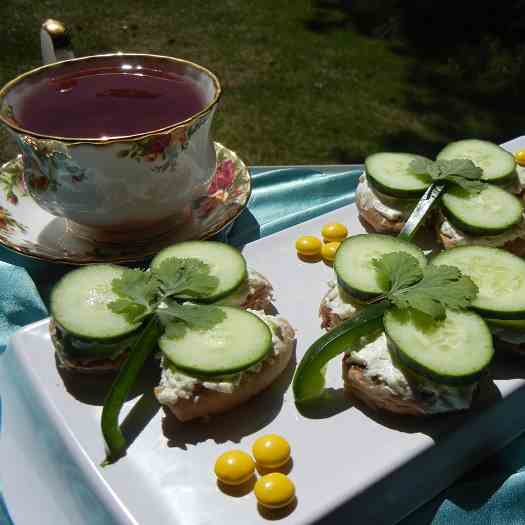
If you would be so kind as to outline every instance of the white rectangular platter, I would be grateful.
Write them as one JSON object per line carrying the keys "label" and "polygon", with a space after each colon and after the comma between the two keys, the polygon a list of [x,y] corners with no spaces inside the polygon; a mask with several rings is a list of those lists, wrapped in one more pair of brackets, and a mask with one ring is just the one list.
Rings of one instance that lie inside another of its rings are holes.
{"label": "white rectangular platter", "polygon": [[[38,523],[43,525],[118,524],[239,525],[266,523],[271,517],[258,510],[253,492],[236,497],[220,492],[213,474],[213,463],[220,453],[233,447],[249,451],[256,436],[269,432],[282,433],[291,443],[294,463],[290,475],[297,487],[297,505],[291,512],[279,516],[281,524],[302,525],[326,518],[326,523],[364,523],[393,524],[438,493],[468,469],[524,430],[525,362],[497,360],[493,381],[488,384],[481,399],[469,413],[418,419],[381,416],[352,405],[343,395],[339,359],[330,364],[327,381],[332,398],[308,413],[299,413],[294,404],[290,386],[293,370],[291,366],[272,388],[245,406],[225,416],[193,424],[181,424],[164,415],[148,393],[142,398],[140,415],[126,420],[126,430],[135,437],[126,457],[108,468],[98,466],[105,455],[100,429],[101,399],[92,380],[62,377],[56,367],[46,320],[28,326],[11,338],[8,350],[0,360],[0,390],[2,397],[2,434],[0,442],[0,474],[7,503],[15,524]],[[331,220],[346,224],[352,234],[363,231],[353,204],[248,245],[243,252],[251,266],[267,276],[274,285],[277,309],[297,330],[297,359],[320,334],[318,306],[334,270],[322,263],[308,264],[297,260],[293,241],[302,234],[319,234],[322,225]],[[505,145],[513,151],[525,146],[522,137]],[[125,405],[124,416],[138,400],[137,396]]]}

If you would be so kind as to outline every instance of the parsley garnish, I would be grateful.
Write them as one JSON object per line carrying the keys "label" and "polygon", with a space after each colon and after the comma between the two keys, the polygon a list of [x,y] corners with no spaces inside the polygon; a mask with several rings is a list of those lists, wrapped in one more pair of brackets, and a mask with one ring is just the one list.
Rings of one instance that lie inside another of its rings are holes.
{"label": "parsley garnish", "polygon": [[429,176],[433,182],[440,182],[447,181],[457,185],[469,192],[474,193],[480,193],[486,185],[480,180],[483,174],[482,169],[475,165],[471,160],[465,159],[440,160],[434,161],[427,159],[420,158],[413,160],[410,164],[410,169],[417,175]]}
{"label": "parsley garnish", "polygon": [[463,275],[458,268],[451,266],[428,266],[422,269],[416,258],[404,252],[394,252],[372,261],[378,273],[380,283],[386,291],[383,297],[399,308],[413,308],[437,320],[446,318],[446,308],[466,308],[478,293],[478,289],[474,282],[467,276]]}
{"label": "parsley garnish", "polygon": [[112,312],[123,315],[129,323],[138,323],[152,315],[157,315],[165,329],[165,334],[169,337],[181,337],[188,328],[207,330],[224,319],[225,315],[217,306],[179,303],[191,297],[203,297],[214,291],[218,285],[217,277],[210,275],[209,265],[195,258],[168,258],[152,271],[144,271],[137,269],[124,269],[122,276],[112,281],[112,290],[119,297],[107,305]]}

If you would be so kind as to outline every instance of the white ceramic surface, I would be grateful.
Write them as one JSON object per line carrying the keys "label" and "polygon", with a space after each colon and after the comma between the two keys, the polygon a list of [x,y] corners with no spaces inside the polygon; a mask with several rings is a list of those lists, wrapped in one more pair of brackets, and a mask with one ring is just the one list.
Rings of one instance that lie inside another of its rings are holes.
{"label": "white ceramic surface", "polygon": [[[258,511],[253,492],[237,498],[220,492],[213,474],[213,462],[220,453],[234,446],[248,451],[256,437],[266,432],[282,433],[291,443],[294,463],[290,475],[297,487],[297,507],[278,523],[304,525],[332,513],[327,523],[393,523],[439,492],[470,467],[512,439],[525,428],[525,416],[522,409],[525,398],[525,363],[514,360],[508,365],[499,358],[493,369],[494,380],[484,385],[483,394],[471,412],[422,419],[381,416],[349,402],[343,397],[339,359],[329,365],[327,382],[331,400],[304,414],[297,412],[290,389],[291,368],[271,389],[247,405],[225,416],[194,424],[178,424],[157,409],[148,396],[141,402],[143,418],[127,418],[126,429],[131,432],[143,426],[124,459],[105,469],[98,467],[105,454],[99,427],[101,408],[91,390],[77,378],[65,382],[57,371],[45,320],[25,328],[13,337],[5,356],[0,359],[3,422],[0,446],[0,474],[7,503],[16,524],[34,523],[60,525],[105,523],[122,523],[196,525],[239,525],[268,523],[269,517]],[[275,286],[277,308],[298,331],[297,354],[298,359],[321,333],[317,309],[333,270],[322,263],[310,264],[297,260],[293,243],[300,234],[319,234],[322,225],[329,221],[344,222],[352,233],[363,232],[353,204],[248,245],[244,251],[249,264],[267,276]],[[512,148],[525,147],[524,139],[511,143]],[[125,415],[138,398],[126,404]]]}

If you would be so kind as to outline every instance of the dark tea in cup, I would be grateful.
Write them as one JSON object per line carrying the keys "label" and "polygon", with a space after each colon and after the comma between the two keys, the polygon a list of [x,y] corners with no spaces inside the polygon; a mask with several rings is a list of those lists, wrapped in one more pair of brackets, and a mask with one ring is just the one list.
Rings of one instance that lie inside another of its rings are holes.
{"label": "dark tea in cup", "polygon": [[166,127],[186,120],[206,107],[206,96],[199,84],[190,77],[170,71],[134,64],[123,63],[118,66],[87,68],[68,74],[56,74],[42,80],[26,94],[14,117],[21,127],[40,134],[67,137],[89,138],[112,137],[138,134]]}

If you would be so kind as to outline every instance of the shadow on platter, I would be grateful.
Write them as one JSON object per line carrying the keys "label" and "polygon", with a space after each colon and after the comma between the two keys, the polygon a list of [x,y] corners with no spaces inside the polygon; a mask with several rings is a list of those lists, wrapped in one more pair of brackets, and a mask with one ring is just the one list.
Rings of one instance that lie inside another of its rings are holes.
{"label": "shadow on platter", "polygon": [[525,379],[525,352],[521,355],[514,351],[508,350],[500,346],[497,346],[497,350],[493,361],[491,365],[491,377],[496,380]]}
{"label": "shadow on platter", "polygon": [[[117,376],[116,372],[112,372],[100,374],[84,374],[76,372],[63,368],[59,363],[55,353],[55,362],[58,373],[62,379],[65,387],[69,394],[79,401],[85,404],[103,406],[105,398]],[[148,360],[126,399],[128,400],[133,399],[145,393],[152,392],[155,385],[158,384],[160,377],[160,371],[158,360],[154,359]]]}
{"label": "shadow on platter", "polygon": [[228,485],[218,480],[217,481],[217,486],[221,492],[229,496],[238,498],[245,496],[249,494],[253,491],[256,481],[255,474],[250,479],[243,483],[239,485]]}
{"label": "shadow on platter", "polygon": [[325,419],[352,408],[359,410],[366,416],[377,423],[393,430],[406,433],[424,433],[436,441],[442,436],[450,432],[454,428],[461,426],[467,416],[473,412],[480,411],[500,400],[502,396],[495,383],[486,376],[480,382],[480,386],[469,411],[461,411],[432,415],[420,416],[400,415],[371,408],[343,388],[327,388],[322,397],[297,406],[298,411],[306,418],[315,419]]}
{"label": "shadow on platter", "polygon": [[[442,249],[438,243],[434,232],[430,225],[428,226],[421,226],[414,237],[413,242],[425,252],[426,254],[431,256],[436,254]],[[370,225],[358,214],[358,220],[367,233],[377,233],[375,229]],[[392,233],[391,236],[397,236],[397,233]]]}
{"label": "shadow on platter", "polygon": [[322,396],[316,399],[298,404],[296,405],[297,409],[302,416],[309,419],[323,419],[331,417],[348,409],[355,405],[353,401],[343,388],[330,388],[325,389]]}
{"label": "shadow on platter", "polygon": [[269,468],[261,466],[258,464],[256,464],[256,469],[258,473],[262,476],[271,473],[278,472],[287,475],[291,473],[294,463],[293,459],[291,456],[290,459],[283,465],[279,467],[275,467]]}
{"label": "shadow on platter", "polygon": [[257,507],[258,511],[261,517],[269,521],[273,521],[280,520],[288,516],[294,511],[298,504],[297,497],[294,498],[289,504],[282,508],[274,509],[270,509],[265,507],[258,503]]}
{"label": "shadow on platter", "polygon": [[276,381],[267,389],[248,402],[225,414],[187,422],[180,422],[167,408],[162,419],[162,430],[167,440],[168,447],[175,447],[186,449],[188,445],[194,445],[212,438],[217,443],[223,443],[227,441],[239,442],[243,437],[254,433],[270,424],[280,412],[286,393],[292,380],[296,365],[295,348],[292,357],[286,368]]}
{"label": "shadow on platter", "polygon": [[157,400],[154,393],[153,388],[147,388],[143,395],[140,398],[133,406],[124,419],[121,424],[121,429],[127,443],[126,450],[131,446],[134,441],[156,415],[160,409],[160,405]]}

